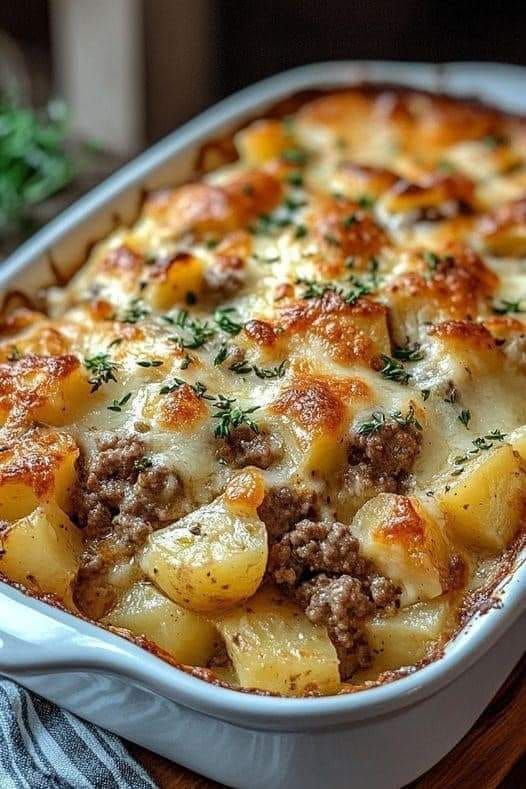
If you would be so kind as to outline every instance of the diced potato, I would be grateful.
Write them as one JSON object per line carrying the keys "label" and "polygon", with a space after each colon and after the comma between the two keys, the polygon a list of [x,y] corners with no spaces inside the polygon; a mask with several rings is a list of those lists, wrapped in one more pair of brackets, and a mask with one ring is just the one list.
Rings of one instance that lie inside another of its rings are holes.
{"label": "diced potato", "polygon": [[82,547],[81,533],[57,506],[49,504],[38,508],[29,515],[6,527],[0,534],[1,551],[0,558],[0,570],[11,580],[22,584],[32,590],[40,593],[56,595],[67,606],[74,609],[71,587],[73,579],[77,571],[79,558]]}
{"label": "diced potato", "polygon": [[0,453],[0,518],[9,521],[14,521],[31,513],[42,502],[54,502],[64,510],[69,511],[71,494],[76,478],[75,464],[79,454],[78,448],[72,437],[64,433],[37,432],[26,434],[22,439]]}
{"label": "diced potato", "polygon": [[356,514],[351,525],[352,532],[359,541],[361,554],[373,562],[382,574],[392,579],[402,589],[401,602],[403,606],[437,597],[447,590],[450,572],[449,563],[449,547],[438,520],[440,513],[431,515],[417,498],[383,493],[365,503]]}
{"label": "diced potato", "polygon": [[365,622],[365,632],[370,646],[375,656],[373,666],[352,679],[355,680],[375,678],[379,672],[396,669],[413,664],[424,658],[436,642],[447,635],[454,622],[454,608],[451,603],[451,596],[446,594],[430,601],[416,603],[401,609],[391,616],[376,615]]}
{"label": "diced potato", "polygon": [[237,133],[235,139],[235,143],[241,157],[249,164],[260,165],[271,159],[278,157],[289,144],[283,123],[277,120],[265,119],[256,121]]}
{"label": "diced potato", "polygon": [[72,355],[48,356],[28,355],[14,362],[0,365],[0,422],[5,422],[9,415],[24,412],[31,415],[35,420],[58,426],[69,423],[84,409],[89,401],[90,386],[87,373],[77,357]]}
{"label": "diced potato", "polygon": [[126,629],[139,636],[143,636],[166,651],[179,662],[191,665],[205,666],[213,653],[217,638],[217,632],[214,626],[204,618],[183,608],[167,598],[151,584],[147,582],[138,582],[131,587],[105,618],[104,622],[113,626]]}
{"label": "diced potato", "polygon": [[312,688],[329,695],[339,688],[339,671],[336,651],[324,627],[311,623],[300,608],[285,598],[272,587],[266,587],[241,606],[216,618],[216,624],[225,641],[227,651],[237,674],[241,686],[266,690],[290,696],[300,696]]}
{"label": "diced potato", "polygon": [[448,518],[451,536],[466,546],[497,552],[502,550],[513,538],[521,522],[526,494],[526,474],[523,461],[518,453],[509,445],[502,445],[481,453],[465,465],[463,472],[457,476],[448,475],[445,479],[445,484],[436,491],[435,499]]}
{"label": "diced potato", "polygon": [[178,303],[185,301],[189,294],[197,295],[202,289],[204,267],[202,261],[190,253],[179,253],[166,264],[161,267],[153,269],[150,281],[144,292],[144,299],[156,310],[166,310]]}
{"label": "diced potato", "polygon": [[250,596],[256,591],[264,575],[268,553],[266,528],[257,515],[257,508],[263,499],[264,489],[260,474],[254,469],[246,469],[230,482],[224,495],[166,528],[151,534],[141,556],[141,567],[151,580],[167,594],[169,598],[193,611],[211,611],[229,607]]}

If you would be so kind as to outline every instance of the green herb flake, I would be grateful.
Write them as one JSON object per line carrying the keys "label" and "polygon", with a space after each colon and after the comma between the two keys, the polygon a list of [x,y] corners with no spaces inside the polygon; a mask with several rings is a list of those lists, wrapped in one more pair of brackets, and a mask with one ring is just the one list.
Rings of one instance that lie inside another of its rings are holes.
{"label": "green herb flake", "polygon": [[221,330],[233,336],[237,335],[242,330],[243,324],[237,319],[237,311],[234,307],[217,308],[214,313],[214,321]]}
{"label": "green herb flake", "polygon": [[425,354],[419,343],[416,342],[405,346],[396,347],[394,351],[394,355],[395,359],[411,362],[421,361],[424,358]]}
{"label": "green herb flake", "polygon": [[112,361],[107,353],[99,353],[91,357],[86,357],[84,361],[84,365],[92,377],[87,380],[91,387],[92,393],[98,390],[102,385],[111,381],[116,382],[115,374],[119,367],[119,365]]}
{"label": "green herb flake", "polygon": [[406,371],[401,362],[386,355],[382,355],[380,356],[383,366],[379,372],[385,378],[406,386],[411,378],[411,374]]}
{"label": "green herb flake", "polygon": [[115,412],[121,412],[123,407],[127,404],[133,394],[130,392],[125,395],[119,400],[114,399],[111,405],[106,407],[109,410]]}
{"label": "green herb flake", "polygon": [[466,429],[468,429],[469,423],[471,419],[471,413],[469,409],[463,409],[459,415],[458,416],[459,421],[463,424]]}
{"label": "green herb flake", "polygon": [[217,425],[214,431],[214,435],[219,438],[227,438],[232,430],[236,428],[242,424],[246,424],[254,433],[259,433],[259,428],[256,422],[251,418],[251,414],[258,410],[260,406],[253,406],[247,409],[242,409],[234,405],[236,402],[236,398],[229,398],[219,394],[213,407],[217,410],[213,418],[219,420]]}

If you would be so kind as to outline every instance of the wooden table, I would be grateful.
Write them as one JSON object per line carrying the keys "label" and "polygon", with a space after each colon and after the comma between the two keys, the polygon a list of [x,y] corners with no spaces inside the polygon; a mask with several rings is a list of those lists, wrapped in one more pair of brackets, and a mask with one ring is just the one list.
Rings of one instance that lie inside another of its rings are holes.
{"label": "wooden table", "polygon": [[[526,655],[491,703],[464,739],[444,759],[407,789],[498,789],[519,789],[526,786]],[[142,748],[129,744],[130,751],[142,764],[161,789],[220,789],[220,785],[198,775]]]}

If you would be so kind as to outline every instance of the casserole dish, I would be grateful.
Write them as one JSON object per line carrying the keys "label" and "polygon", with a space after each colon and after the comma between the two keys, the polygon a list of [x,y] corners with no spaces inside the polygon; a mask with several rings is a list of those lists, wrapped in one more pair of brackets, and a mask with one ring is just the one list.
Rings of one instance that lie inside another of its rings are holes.
{"label": "casserole dish", "polygon": [[[404,784],[439,758],[466,730],[520,654],[525,624],[519,617],[524,585],[518,556],[505,586],[498,590],[500,611],[493,607],[470,622],[465,632],[447,647],[444,658],[389,685],[345,698],[294,700],[251,697],[207,685],[161,664],[157,659],[90,625],[48,608],[39,601],[24,602],[16,590],[7,589],[2,601],[3,650],[1,670],[54,700],[66,699],[71,710],[230,785],[315,786],[323,778],[331,785],[346,785],[352,779],[379,787]],[[108,232],[112,221],[129,222],[139,204],[141,192],[183,180],[189,173],[195,151],[212,135],[219,135],[277,100],[302,89],[335,86],[360,81],[392,81],[420,87],[435,87],[450,93],[476,93],[508,110],[521,109],[516,96],[498,92],[499,80],[484,79],[484,90],[477,90],[478,67],[419,68],[414,76],[401,64],[333,64],[302,69],[264,83],[223,103],[124,169],[25,246],[6,264],[1,284],[26,291],[30,265],[32,289],[50,283],[50,273],[66,276],[82,260],[86,245]],[[478,690],[476,700],[467,693],[460,711],[452,703],[465,685]],[[21,607],[30,613],[30,626],[21,628]],[[511,69],[505,83],[520,79],[522,72]],[[444,730],[437,736],[437,716],[444,716]],[[175,736],[172,723],[178,723],[185,735]],[[491,673],[492,664],[501,666],[498,678]],[[219,756],[229,747],[228,763]],[[386,761],[376,758],[379,745]]]}

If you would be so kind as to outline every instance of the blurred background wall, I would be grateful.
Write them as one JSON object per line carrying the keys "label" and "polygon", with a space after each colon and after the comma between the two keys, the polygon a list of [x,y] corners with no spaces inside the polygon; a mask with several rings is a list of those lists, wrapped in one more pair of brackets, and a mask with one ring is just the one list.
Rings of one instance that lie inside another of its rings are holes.
{"label": "blurred background wall", "polygon": [[[476,2],[450,2],[439,0],[196,0],[5,0],[0,6],[0,88],[5,80],[5,60],[9,49],[24,88],[37,104],[52,94],[61,93],[71,106],[76,132],[97,138],[106,148],[124,156],[155,140],[216,99],[258,79],[302,63],[343,58],[439,61],[454,60],[488,60],[526,64],[526,3],[483,0]],[[14,44],[20,57],[13,55]]]}

